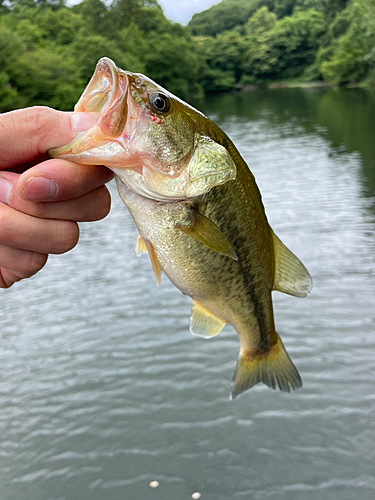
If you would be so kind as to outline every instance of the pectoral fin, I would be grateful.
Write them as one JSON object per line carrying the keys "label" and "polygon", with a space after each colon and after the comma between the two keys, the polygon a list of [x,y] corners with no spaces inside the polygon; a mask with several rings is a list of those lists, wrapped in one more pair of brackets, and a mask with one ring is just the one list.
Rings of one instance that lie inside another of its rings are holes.
{"label": "pectoral fin", "polygon": [[206,247],[218,253],[229,257],[237,261],[238,258],[234,249],[230,242],[227,239],[217,225],[201,214],[196,211],[192,211],[190,218],[190,223],[185,225],[183,224],[176,225],[176,228],[180,229],[185,233]]}
{"label": "pectoral fin", "polygon": [[312,285],[312,280],[307,270],[301,262],[280,240],[273,232],[274,253],[275,259],[275,267],[273,289],[282,292],[299,297],[304,297],[311,291]]}
{"label": "pectoral fin", "polygon": [[197,300],[193,299],[192,304],[192,309],[190,319],[190,331],[193,335],[200,336],[204,338],[210,338],[215,335],[219,333],[226,323],[221,320],[214,315],[209,311],[200,303]]}

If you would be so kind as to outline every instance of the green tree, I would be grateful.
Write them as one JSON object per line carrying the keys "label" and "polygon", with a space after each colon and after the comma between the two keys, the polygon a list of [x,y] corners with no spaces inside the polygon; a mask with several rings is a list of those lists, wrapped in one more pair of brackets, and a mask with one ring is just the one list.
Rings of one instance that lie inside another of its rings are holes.
{"label": "green tree", "polygon": [[165,16],[161,6],[156,2],[150,1],[144,3],[141,12],[141,17],[138,23],[139,26],[145,35],[152,33],[169,33],[177,37],[184,36],[188,33],[188,29],[176,23],[171,23]]}
{"label": "green tree", "polygon": [[322,47],[318,55],[322,75],[325,80],[330,82],[343,84],[353,81],[360,81],[373,71],[375,67],[375,0],[352,0],[347,7],[335,20],[330,29],[331,40],[329,45]]}
{"label": "green tree", "polygon": [[0,112],[5,112],[20,107],[22,107],[23,103],[22,99],[20,97],[16,88],[14,88],[10,82],[9,75],[5,72],[0,72]]}
{"label": "green tree", "polygon": [[296,4],[296,0],[274,0],[273,4],[272,9],[279,18],[280,18],[291,15]]}
{"label": "green tree", "polygon": [[251,15],[263,6],[272,7],[274,0],[222,0],[221,2],[202,12],[194,14],[188,25],[191,31],[194,35],[205,36],[215,36],[224,31],[230,30],[237,26],[243,26]]}
{"label": "green tree", "polygon": [[244,73],[254,78],[246,80],[254,82],[263,78],[271,78],[278,61],[278,55],[274,49],[272,41],[272,31],[276,25],[277,19],[275,14],[269,11],[267,7],[262,7],[249,19],[245,26],[245,31],[247,35],[246,40],[246,45],[242,61],[242,66]]}
{"label": "green tree", "polygon": [[95,69],[96,64],[101,57],[108,57],[114,60],[117,65],[122,68],[130,71],[139,72],[144,70],[144,65],[139,61],[137,57],[122,50],[115,41],[111,40],[100,35],[88,35],[83,31],[77,35],[75,40],[70,46],[66,48],[65,54],[74,61],[74,67],[78,70],[81,80],[86,83],[91,77]]}
{"label": "green tree", "polygon": [[17,88],[11,78],[10,70],[14,62],[15,54],[21,55],[26,49],[26,45],[21,37],[16,33],[0,25],[0,112],[4,112],[18,107],[22,107],[26,101],[19,95]]}
{"label": "green tree", "polygon": [[147,75],[173,93],[184,99],[190,99],[201,90],[197,82],[199,74],[201,70],[201,63],[194,49],[193,41],[187,37],[174,38],[170,33],[166,33],[152,36],[148,39],[149,45],[152,49],[147,51],[145,61]]}
{"label": "green tree", "polygon": [[292,16],[287,16],[279,20],[275,20],[275,14],[268,12],[264,8],[259,10],[247,24],[246,29],[249,34],[247,40],[248,44],[244,55],[243,66],[245,73],[251,75],[257,80],[261,79],[270,80],[294,78],[302,74],[306,67],[312,64],[319,46],[319,40],[324,30],[325,24],[323,15],[315,11],[298,11]]}
{"label": "green tree", "polygon": [[18,22],[16,32],[20,34],[28,50],[32,49],[36,46],[40,45],[42,41],[42,35],[41,31],[38,26],[28,19],[22,19]]}
{"label": "green tree", "polygon": [[149,51],[149,45],[145,37],[143,32],[139,26],[131,22],[128,26],[121,29],[118,34],[119,45],[118,45],[125,54],[130,54],[138,59],[138,61],[143,65],[138,65],[138,72],[142,72],[145,71],[144,63],[147,51]]}
{"label": "green tree", "polygon": [[311,10],[315,10],[323,13],[327,21],[331,22],[334,17],[347,6],[349,0],[296,0],[293,12],[297,12],[299,10],[305,10],[303,11]]}
{"label": "green tree", "polygon": [[135,0],[113,0],[110,6],[111,18],[113,25],[120,29],[129,25],[130,23],[139,24],[141,20],[142,16],[142,2]]}
{"label": "green tree", "polygon": [[26,45],[22,37],[18,34],[5,27],[0,25],[0,66],[1,70],[7,70],[7,69],[14,59],[15,55],[19,55],[23,53],[26,49]]}
{"label": "green tree", "polygon": [[38,15],[38,26],[42,34],[43,39],[54,43],[57,47],[71,44],[74,40],[80,30],[85,24],[85,22],[82,16],[72,11],[72,9],[64,8],[59,9],[60,10],[45,9]]}
{"label": "green tree", "polygon": [[261,33],[269,32],[274,28],[277,21],[277,17],[274,13],[270,12],[268,8],[264,6],[256,11],[252,17],[248,20],[245,26],[245,33],[251,36],[254,35],[258,35]]}
{"label": "green tree", "polygon": [[222,33],[215,37],[201,37],[197,39],[197,48],[199,57],[203,64],[203,70],[200,75],[200,81],[207,92],[225,91],[233,88],[240,80],[242,73],[242,60],[244,48],[244,41],[243,37],[238,30],[230,30]]}
{"label": "green tree", "polygon": [[73,61],[65,56],[53,53],[43,48],[38,48],[32,52],[32,58],[29,52],[25,52],[15,59],[9,70],[11,74],[11,80],[19,93],[26,101],[28,105],[48,105],[62,109],[71,109],[73,105],[79,97],[82,84],[79,78]]}
{"label": "green tree", "polygon": [[84,21],[84,27],[88,35],[92,34],[101,35],[109,38],[113,37],[115,31],[113,27],[111,14],[105,3],[100,0],[83,0],[82,3],[77,5],[75,10],[79,13]]}
{"label": "green tree", "polygon": [[[202,70],[199,76],[199,80],[206,92],[211,93],[225,91],[232,89],[236,83],[236,77],[232,67],[229,67],[232,63],[227,56],[228,52],[219,48],[225,40],[220,34],[217,38],[209,37],[196,37],[196,48],[199,59],[202,63]],[[226,33],[230,36],[233,32],[229,31],[222,34]],[[233,47],[227,46],[228,49],[232,52]],[[236,69],[240,66],[236,63]]]}

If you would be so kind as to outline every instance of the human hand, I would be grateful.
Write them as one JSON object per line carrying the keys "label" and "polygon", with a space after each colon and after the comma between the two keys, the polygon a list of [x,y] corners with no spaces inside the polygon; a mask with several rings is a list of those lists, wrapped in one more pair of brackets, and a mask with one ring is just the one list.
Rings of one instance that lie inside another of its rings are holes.
{"label": "human hand", "polygon": [[79,230],[77,222],[99,220],[108,214],[110,206],[110,195],[105,185],[113,176],[112,172],[102,166],[84,166],[61,159],[48,159],[47,151],[51,148],[61,146],[71,141],[78,133],[91,127],[96,123],[97,117],[95,113],[64,113],[45,107],[33,107],[0,114],[0,288],[8,288],[15,282],[33,275],[45,265],[49,254],[60,254],[68,251],[76,245],[79,235]]}

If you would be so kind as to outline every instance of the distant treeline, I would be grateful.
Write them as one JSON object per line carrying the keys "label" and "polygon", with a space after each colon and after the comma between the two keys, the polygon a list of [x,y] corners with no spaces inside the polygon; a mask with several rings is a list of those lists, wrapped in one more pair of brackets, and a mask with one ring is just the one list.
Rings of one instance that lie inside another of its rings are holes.
{"label": "distant treeline", "polygon": [[64,0],[0,0],[0,112],[28,105],[43,104],[62,109],[71,109],[91,76],[98,59],[103,56],[111,57],[118,66],[131,71],[144,73],[186,100],[208,93],[224,91],[250,84],[265,86],[273,82],[320,80],[340,84],[375,80],[375,0],[225,0],[205,11],[194,15],[187,27],[168,21],[156,0],[114,0],[110,3],[99,0],[85,0],[72,7],[67,7]]}
{"label": "distant treeline", "polygon": [[200,81],[206,91],[224,90],[249,84],[266,85],[272,82],[295,80],[302,81],[322,80],[330,83],[345,84],[350,82],[375,81],[375,0],[224,0],[210,9],[194,15],[188,25],[200,48],[198,52],[205,62],[206,70]]}

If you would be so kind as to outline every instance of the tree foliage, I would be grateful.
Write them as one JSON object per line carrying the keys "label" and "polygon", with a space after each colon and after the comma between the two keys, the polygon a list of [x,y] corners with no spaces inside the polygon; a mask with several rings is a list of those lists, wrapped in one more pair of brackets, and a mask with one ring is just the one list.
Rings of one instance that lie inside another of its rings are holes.
{"label": "tree foliage", "polygon": [[343,84],[352,81],[358,82],[366,78],[375,68],[375,0],[353,0],[344,11],[340,13],[332,24],[329,31],[328,44],[322,47],[318,55],[322,75],[324,79],[330,82]]}
{"label": "tree foliage", "polygon": [[225,31],[230,30],[237,26],[243,25],[260,7],[265,6],[271,7],[274,0],[223,0],[218,4],[214,5],[205,11],[194,14],[188,25],[194,35],[205,36],[215,36]]}
{"label": "tree foliage", "polygon": [[[273,81],[303,79],[321,79],[335,83],[345,83],[349,81],[360,81],[375,74],[375,51],[374,28],[375,19],[374,0],[271,0],[267,1],[235,0],[224,0],[219,4],[194,16],[189,24],[192,33],[200,33],[198,48],[208,67],[202,74],[202,84],[207,92],[215,89],[224,90],[247,83],[266,84]],[[236,20],[240,12],[242,17],[240,21]]]}
{"label": "tree foliage", "polygon": [[168,21],[156,0],[85,0],[72,7],[67,7],[64,0],[0,0],[0,111],[33,104],[46,104],[61,109],[71,109],[90,78],[99,58],[105,56],[112,58],[120,67],[131,71],[144,73],[174,93],[187,100],[203,93],[228,91],[248,83],[264,85],[274,81],[319,79],[338,84],[375,79],[375,0],[226,0],[194,16],[187,27]]}
{"label": "tree foliage", "polygon": [[110,4],[100,0],[86,0],[70,8],[65,6],[64,0],[12,0],[11,4],[1,2],[0,21],[0,111],[27,105],[44,104],[63,109],[71,109],[90,78],[100,57],[106,56],[112,58],[118,66],[133,72],[143,72],[186,100],[202,92],[198,79],[201,67],[195,48],[195,43],[188,29],[166,19],[160,6],[155,0],[115,0]]}

